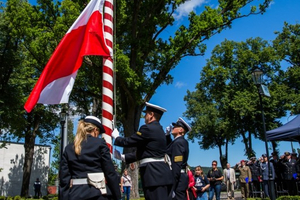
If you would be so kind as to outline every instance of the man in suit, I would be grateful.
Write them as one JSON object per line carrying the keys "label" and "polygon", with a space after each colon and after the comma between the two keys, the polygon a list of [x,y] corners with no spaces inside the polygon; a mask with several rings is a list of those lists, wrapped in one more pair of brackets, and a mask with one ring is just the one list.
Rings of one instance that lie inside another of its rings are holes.
{"label": "man in suit", "polygon": [[[187,199],[187,192],[189,180],[186,169],[187,165],[187,162],[189,154],[189,146],[187,140],[183,136],[192,129],[182,118],[179,118],[176,123],[172,123],[173,127],[171,132],[170,127],[166,131],[166,135],[168,144],[167,149],[167,153],[171,159],[173,176],[175,180],[174,179],[173,189],[174,193],[173,194],[173,200],[183,200]],[[170,135],[170,131],[175,139],[172,142]]]}
{"label": "man in suit", "polygon": [[247,166],[246,165],[244,160],[241,160],[241,162],[237,164],[235,169],[240,171],[240,174],[239,179],[241,188],[242,198],[244,199],[249,198],[249,183],[251,182],[252,178],[251,172],[249,167]]}
{"label": "man in suit", "polygon": [[145,125],[142,125],[138,131],[129,137],[124,138],[119,136],[119,132],[115,129],[112,134],[112,137],[115,139],[114,144],[118,146],[125,147],[137,147],[136,152],[118,156],[127,163],[131,163],[139,160],[140,162],[139,168],[144,194],[146,200],[169,200],[171,196],[171,191],[173,183],[173,178],[172,173],[170,167],[165,160],[165,158],[167,147],[165,133],[162,127],[159,122],[164,112],[167,110],[157,105],[146,103],[146,109],[142,112],[145,112]]}
{"label": "man in suit", "polygon": [[223,171],[224,183],[226,184],[227,188],[227,195],[228,199],[234,199],[234,187],[236,180],[235,170],[232,168],[230,168],[230,164],[228,162],[226,166],[226,167]]}

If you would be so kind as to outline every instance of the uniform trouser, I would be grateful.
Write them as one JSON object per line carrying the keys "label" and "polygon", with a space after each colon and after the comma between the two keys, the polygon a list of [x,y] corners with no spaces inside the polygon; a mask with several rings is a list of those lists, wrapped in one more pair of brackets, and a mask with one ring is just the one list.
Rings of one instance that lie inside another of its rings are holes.
{"label": "uniform trouser", "polygon": [[247,183],[240,183],[242,196],[244,198],[249,198],[249,184]]}
{"label": "uniform trouser", "polygon": [[143,188],[144,192],[144,194],[145,200],[171,200],[171,196],[172,185],[169,185],[165,186],[157,186],[147,187]]}
{"label": "uniform trouser", "polygon": [[189,179],[186,173],[181,173],[178,184],[173,185],[173,187],[177,186],[174,190],[174,187],[173,189],[175,193],[175,197],[173,197],[173,200],[186,200],[187,198],[187,194],[186,190],[188,189]]}
{"label": "uniform trouser", "polygon": [[228,180],[226,181],[227,191],[227,195],[229,198],[234,197],[234,183],[230,182],[230,180]]}
{"label": "uniform trouser", "polygon": [[288,191],[290,196],[291,195],[297,195],[297,191],[296,182],[293,178],[293,180],[286,180],[284,181],[285,185],[285,187]]}
{"label": "uniform trouser", "polygon": [[258,180],[254,180],[256,181],[252,181],[249,185],[250,195],[250,197],[260,197],[260,195],[256,193],[253,192],[256,192],[261,191],[260,183],[261,184]]}

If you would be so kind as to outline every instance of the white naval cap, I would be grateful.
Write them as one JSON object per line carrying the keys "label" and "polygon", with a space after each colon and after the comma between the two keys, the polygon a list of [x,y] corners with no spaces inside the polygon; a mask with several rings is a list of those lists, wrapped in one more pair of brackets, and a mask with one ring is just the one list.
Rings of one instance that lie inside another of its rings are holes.
{"label": "white naval cap", "polygon": [[102,124],[100,119],[94,116],[86,116],[84,120],[84,122],[91,123],[98,127],[99,128],[99,132],[101,133],[105,133],[105,130]]}
{"label": "white naval cap", "polygon": [[168,110],[166,110],[166,109],[156,105],[146,102],[145,104],[146,106],[145,110],[142,112],[151,111],[157,113],[161,115]]}
{"label": "white naval cap", "polygon": [[183,128],[186,132],[188,132],[192,130],[190,126],[180,117],[179,117],[176,123],[172,123],[173,126],[179,126]]}

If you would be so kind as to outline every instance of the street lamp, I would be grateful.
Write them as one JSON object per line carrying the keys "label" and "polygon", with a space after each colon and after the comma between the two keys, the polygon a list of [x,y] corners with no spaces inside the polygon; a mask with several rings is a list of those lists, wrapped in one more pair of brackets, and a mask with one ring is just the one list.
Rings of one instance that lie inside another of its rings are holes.
{"label": "street lamp", "polygon": [[[63,108],[61,111],[59,116],[60,116],[61,132],[61,136],[60,153],[60,160],[59,171],[61,167],[60,167],[63,155],[64,145],[64,135],[65,125],[67,114],[65,109]],[[61,191],[59,190],[61,190],[59,186],[59,180],[57,181],[58,187],[58,197],[60,200],[60,195]]]}
{"label": "street lamp", "polygon": [[60,153],[60,162],[62,159],[63,152],[64,146],[64,131],[65,127],[64,127],[65,125],[67,114],[64,108],[63,108],[60,113],[60,117],[61,131],[61,144],[60,148],[61,146]]}
{"label": "street lamp", "polygon": [[271,200],[275,200],[276,199],[275,192],[274,181],[272,177],[272,171],[270,166],[269,155],[268,145],[267,141],[266,132],[265,120],[262,101],[263,88],[262,90],[263,76],[263,72],[259,69],[255,69],[252,73],[252,78],[254,82],[254,83],[257,87],[258,92],[259,96],[260,106],[262,115],[263,127],[263,131],[265,139],[265,144],[266,152],[268,160],[268,173],[269,177],[268,182],[270,194],[270,198]]}

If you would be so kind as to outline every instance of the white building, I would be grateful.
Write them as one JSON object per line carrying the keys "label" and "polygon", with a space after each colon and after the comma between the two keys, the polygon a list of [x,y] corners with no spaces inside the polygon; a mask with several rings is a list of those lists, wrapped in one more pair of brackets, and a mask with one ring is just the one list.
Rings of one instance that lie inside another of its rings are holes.
{"label": "white building", "polygon": [[[6,146],[0,149],[0,196],[15,196],[21,194],[22,181],[23,175],[23,168],[25,153],[24,148],[24,144],[20,143],[6,143]],[[34,155],[31,174],[30,180],[29,191],[29,196],[34,196],[34,190],[33,185],[37,177],[41,182],[41,192],[43,196],[47,194],[47,189],[48,175],[50,164],[50,157],[51,147],[49,146],[36,145],[34,149]],[[0,146],[2,143],[0,140]]]}

